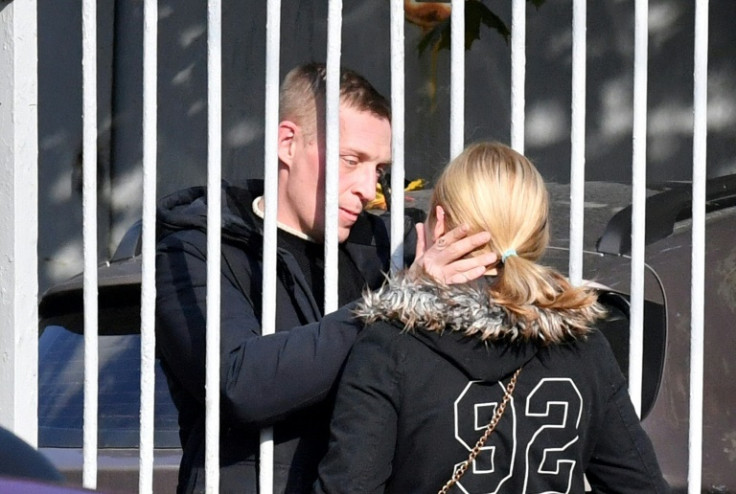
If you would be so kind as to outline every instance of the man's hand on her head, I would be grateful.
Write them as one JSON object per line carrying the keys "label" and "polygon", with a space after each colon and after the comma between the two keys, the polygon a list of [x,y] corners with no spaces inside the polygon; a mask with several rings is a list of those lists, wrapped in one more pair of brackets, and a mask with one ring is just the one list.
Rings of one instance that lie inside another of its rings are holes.
{"label": "man's hand on her head", "polygon": [[469,236],[467,226],[463,225],[457,227],[443,235],[427,250],[426,246],[424,228],[424,224],[418,222],[416,226],[417,234],[417,242],[415,260],[410,268],[409,272],[415,275],[425,273],[431,277],[438,283],[449,284],[465,283],[479,278],[485,274],[494,275],[498,273],[494,266],[498,260],[496,253],[486,253],[476,256],[464,257],[490,241],[490,232],[479,232]]}

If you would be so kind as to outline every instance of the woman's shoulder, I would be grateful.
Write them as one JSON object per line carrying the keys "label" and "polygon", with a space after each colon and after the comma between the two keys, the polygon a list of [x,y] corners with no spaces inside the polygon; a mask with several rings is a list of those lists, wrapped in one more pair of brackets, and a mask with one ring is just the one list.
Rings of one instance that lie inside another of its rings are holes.
{"label": "woman's shoulder", "polygon": [[356,353],[374,361],[392,361],[394,365],[401,365],[409,360],[413,361],[423,345],[411,334],[411,330],[406,330],[400,322],[381,320],[366,324],[360,331],[350,354]]}
{"label": "woman's shoulder", "polygon": [[597,327],[593,327],[587,335],[583,338],[580,341],[583,346],[589,352],[595,356],[602,357],[606,357],[615,360],[612,348],[607,336]]}
{"label": "woman's shoulder", "polygon": [[619,383],[624,377],[607,336],[598,327],[593,327],[585,337],[575,340],[574,346],[583,364],[600,376],[605,378],[609,383]]}
{"label": "woman's shoulder", "polygon": [[356,343],[357,344],[363,341],[385,345],[395,345],[399,344],[406,339],[406,332],[400,324],[393,321],[383,320],[378,320],[365,324],[359,333]]}

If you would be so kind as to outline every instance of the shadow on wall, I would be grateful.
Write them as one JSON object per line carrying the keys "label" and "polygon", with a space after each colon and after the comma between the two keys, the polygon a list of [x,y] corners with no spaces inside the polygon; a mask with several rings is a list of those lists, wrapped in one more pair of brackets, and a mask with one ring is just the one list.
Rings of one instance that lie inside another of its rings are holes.
{"label": "shadow on wall", "polygon": [[[51,1],[39,1],[39,110],[41,239],[39,245],[41,289],[81,270],[81,196],[72,187],[71,178],[81,145],[81,6],[70,8]],[[99,256],[105,260],[130,225],[141,215],[141,186],[142,3],[117,0],[98,7],[100,160]],[[206,182],[207,95],[206,5],[195,0],[159,1],[158,144],[158,195],[163,195],[183,187]],[[587,5],[586,178],[590,181],[630,182],[634,39],[634,2],[608,0]],[[649,12],[648,181],[689,180],[692,168],[692,96],[694,3],[689,0],[652,0]],[[532,158],[547,180],[563,183],[569,181],[571,108],[572,42],[572,2],[545,2],[539,9],[527,4],[526,154]],[[223,6],[223,177],[233,180],[263,176],[263,145],[266,3],[225,2]],[[423,35],[421,27],[406,23],[406,177],[432,179],[449,158],[450,52],[438,53],[434,84],[431,53],[418,54],[417,46]],[[485,139],[510,141],[510,47],[498,33],[482,27],[466,58],[465,141]],[[736,77],[736,35],[730,24],[736,13],[736,3],[729,0],[711,0],[710,12],[708,176],[717,176],[736,171],[736,97],[730,84]],[[366,75],[382,93],[390,94],[390,3],[344,0],[342,63]],[[324,2],[288,0],[281,5],[281,75],[297,63],[326,58],[327,7]],[[510,4],[488,5],[511,26]],[[68,221],[53,221],[57,214]]]}

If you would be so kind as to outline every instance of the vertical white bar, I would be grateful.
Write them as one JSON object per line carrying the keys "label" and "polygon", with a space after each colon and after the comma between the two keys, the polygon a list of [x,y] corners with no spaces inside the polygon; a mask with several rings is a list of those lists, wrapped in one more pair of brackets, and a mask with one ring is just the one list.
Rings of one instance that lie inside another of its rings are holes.
{"label": "vertical white bar", "polygon": [[342,0],[330,0],[328,4],[328,27],[326,73],[326,133],[325,210],[325,288],[324,310],[326,314],[336,310],[338,305],[337,281],[338,273],[338,229],[337,212],[338,208],[339,160],[339,145],[340,135],[339,128],[341,35],[342,19]]}
{"label": "vertical white bar", "polygon": [[83,239],[84,261],[83,287],[84,299],[84,381],[83,486],[95,490],[97,483],[98,347],[98,329],[97,228],[97,106],[96,17],[96,0],[84,0],[82,7],[83,47]]}
{"label": "vertical white bar", "polygon": [[571,165],[570,194],[570,246],[569,275],[572,283],[578,285],[582,283],[584,217],[585,159],[585,128],[586,106],[586,54],[587,50],[586,31],[586,0],[574,0],[573,4],[572,87]]}
{"label": "vertical white bar", "polygon": [[390,30],[391,38],[391,89],[392,123],[391,211],[391,271],[394,272],[404,267],[403,259],[404,217],[405,144],[405,34],[404,30],[405,18],[403,0],[391,0],[391,26]]}
{"label": "vertical white bar", "polygon": [[450,159],[454,158],[462,152],[464,145],[465,70],[465,0],[452,0],[451,7],[451,88],[450,143]]}
{"label": "vertical white bar", "polygon": [[207,329],[206,348],[206,394],[205,407],[206,411],[205,470],[205,491],[209,494],[219,493],[220,371],[220,324],[221,208],[221,161],[222,123],[221,119],[222,99],[221,13],[222,9],[221,0],[208,0],[207,14],[208,44],[208,125],[207,234],[207,284],[206,325]]}
{"label": "vertical white bar", "polygon": [[513,0],[512,8],[511,51],[511,69],[512,73],[511,90],[511,147],[520,153],[524,153],[525,111],[525,77],[526,59],[525,55],[526,43],[526,0]]}
{"label": "vertical white bar", "polygon": [[[265,183],[264,202],[264,226],[262,312],[261,319],[262,335],[273,334],[275,330],[276,298],[277,226],[278,202],[278,169],[275,165],[278,159],[279,89],[281,0],[270,0],[267,6],[266,53],[266,65],[265,90],[266,94],[265,111],[264,174]],[[264,494],[273,492],[273,458],[274,448],[272,427],[261,430],[260,447],[259,491]]]}
{"label": "vertical white bar", "polygon": [[155,302],[156,298],[155,275],[155,252],[157,157],[157,25],[158,13],[157,0],[145,0],[143,24],[143,191],[142,218],[142,270],[141,293],[141,367],[139,493],[153,493],[155,382]]}
{"label": "vertical white bar", "polygon": [[702,476],[702,451],[704,356],[704,282],[705,260],[705,216],[707,161],[707,116],[708,24],[708,0],[698,0],[696,4],[695,19],[694,84],[694,114],[693,159],[692,229],[691,316],[689,442],[688,493],[695,494],[701,492]]}
{"label": "vertical white bar", "polygon": [[647,80],[648,58],[648,0],[637,0],[635,4],[635,46],[633,112],[632,214],[630,316],[629,393],[637,413],[641,414],[641,400],[643,369],[643,333],[645,237],[646,225],[646,149],[647,127]]}
{"label": "vertical white bar", "polygon": [[38,294],[38,260],[36,246],[38,242],[38,130],[37,37],[36,0],[5,3],[0,13],[0,92],[3,96],[0,106],[0,196],[0,305],[0,415],[0,424],[14,432],[35,448],[37,444],[38,374],[37,306]]}

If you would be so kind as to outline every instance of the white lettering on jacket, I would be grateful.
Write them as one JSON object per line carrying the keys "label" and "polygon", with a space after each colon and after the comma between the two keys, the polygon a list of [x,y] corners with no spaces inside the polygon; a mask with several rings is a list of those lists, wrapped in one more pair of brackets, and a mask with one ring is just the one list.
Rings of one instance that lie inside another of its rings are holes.
{"label": "white lettering on jacket", "polygon": [[[536,494],[533,485],[544,485],[548,494],[567,494],[572,488],[576,462],[567,451],[579,438],[579,430],[583,407],[583,399],[575,383],[569,378],[542,378],[526,396],[526,402],[517,414],[516,398],[512,396],[498,425],[498,430],[504,430],[501,434],[493,433],[457,486],[465,494],[498,494],[503,492],[503,487],[516,472],[524,477],[522,494]],[[472,381],[463,389],[454,403],[455,438],[469,453],[486,428],[502,399],[505,389],[504,384]],[[455,470],[463,463],[455,464]]]}

